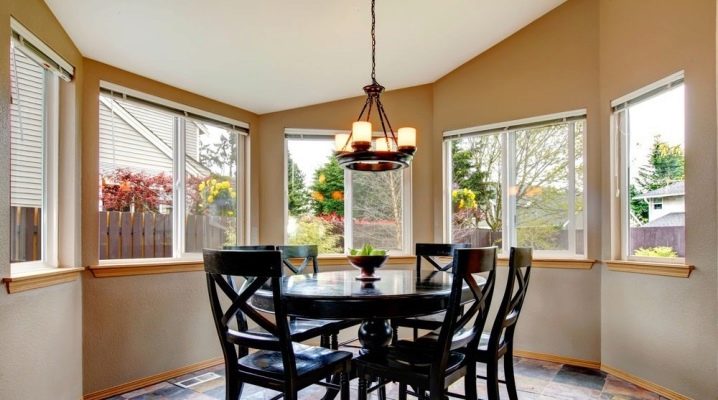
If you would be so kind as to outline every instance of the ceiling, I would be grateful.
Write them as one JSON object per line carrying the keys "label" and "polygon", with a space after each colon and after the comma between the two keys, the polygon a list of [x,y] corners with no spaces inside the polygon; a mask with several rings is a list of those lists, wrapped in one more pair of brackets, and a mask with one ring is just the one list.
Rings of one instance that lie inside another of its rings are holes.
{"label": "ceiling", "polygon": [[[366,0],[122,0],[45,0],[84,56],[177,87],[260,114],[361,95],[361,87],[370,82],[370,2]],[[376,6],[377,80],[390,90],[432,82],[504,39],[566,0],[378,0]]]}

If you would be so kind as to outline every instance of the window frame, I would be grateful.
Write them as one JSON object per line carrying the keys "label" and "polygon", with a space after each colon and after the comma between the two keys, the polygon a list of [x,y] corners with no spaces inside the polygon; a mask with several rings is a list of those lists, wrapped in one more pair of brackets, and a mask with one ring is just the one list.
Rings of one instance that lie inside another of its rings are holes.
{"label": "window frame", "polygon": [[[58,190],[59,150],[59,102],[60,74],[40,59],[40,55],[35,53],[42,43],[21,25],[12,18],[11,25],[13,33],[11,39],[13,51],[21,52],[43,69],[43,93],[42,172],[42,198],[40,251],[41,255],[40,260],[10,263],[11,273],[23,273],[59,267],[59,247],[58,243],[59,227],[59,194]],[[51,60],[60,57],[53,53],[49,56],[44,54],[41,55]],[[32,45],[36,49],[28,49],[26,45]],[[8,151],[12,160],[12,150]]]}
{"label": "window frame", "polygon": [[[628,126],[630,119],[628,112],[630,106],[653,98],[679,86],[685,86],[685,72],[681,70],[618,98],[610,102],[611,111],[610,118],[611,160],[611,180],[614,193],[614,206],[611,221],[618,225],[618,230],[612,228],[612,254],[617,255],[617,259],[627,261],[683,265],[686,257],[677,257],[673,258],[636,256],[629,254],[630,224],[629,173],[629,148],[630,134]],[[649,202],[649,207],[653,206],[652,202]],[[684,147],[685,145],[685,130],[684,132]],[[685,111],[685,99],[683,105]],[[686,228],[684,224],[684,236]]]}
{"label": "window frame", "polygon": [[[288,243],[287,229],[289,220],[288,207],[288,141],[293,140],[327,140],[333,142],[335,134],[342,133],[349,134],[348,130],[307,129],[293,128],[286,128],[284,132],[283,193],[284,222],[283,227],[283,243]],[[412,167],[402,168],[402,224],[403,228],[402,237],[402,252],[389,251],[389,256],[404,256],[413,254],[412,195]],[[351,208],[352,198],[351,171],[344,168],[344,253],[348,254],[353,239],[352,222],[352,212]],[[373,132],[372,138],[383,137],[383,132]],[[319,255],[325,257],[339,256],[343,254],[333,253]]]}
{"label": "window frame", "polygon": [[502,223],[502,245],[500,249],[504,255],[508,255],[511,246],[516,246],[517,239],[516,220],[516,197],[510,194],[510,188],[515,186],[515,157],[510,155],[515,155],[516,130],[546,126],[557,123],[565,123],[575,121],[584,121],[582,163],[584,171],[582,177],[583,197],[582,212],[583,238],[583,254],[576,253],[578,243],[575,238],[577,218],[575,212],[577,208],[576,195],[576,162],[575,151],[576,135],[575,129],[569,130],[568,151],[567,159],[575,162],[568,162],[567,183],[569,189],[568,198],[574,199],[568,203],[566,212],[572,228],[568,235],[568,250],[533,250],[536,256],[550,258],[586,259],[588,250],[587,219],[587,162],[586,139],[588,131],[586,108],[569,111],[471,127],[443,132],[442,147],[442,180],[443,240],[449,243],[452,239],[452,196],[453,174],[451,142],[458,139],[488,135],[498,135],[501,143],[501,193],[503,206],[501,211]]}
{"label": "window frame", "polygon": [[[98,266],[167,264],[173,262],[199,261],[202,257],[201,252],[185,252],[186,206],[186,146],[185,127],[188,120],[195,120],[228,129],[237,135],[237,178],[234,184],[237,189],[236,216],[236,240],[238,244],[246,244],[250,227],[248,175],[250,166],[249,151],[249,124],[149,94],[101,80],[99,96],[108,96],[126,100],[141,106],[166,111],[173,115],[174,124],[172,134],[172,172],[173,182],[172,205],[172,257],[100,259],[98,250]],[[100,172],[98,164],[98,177]]]}

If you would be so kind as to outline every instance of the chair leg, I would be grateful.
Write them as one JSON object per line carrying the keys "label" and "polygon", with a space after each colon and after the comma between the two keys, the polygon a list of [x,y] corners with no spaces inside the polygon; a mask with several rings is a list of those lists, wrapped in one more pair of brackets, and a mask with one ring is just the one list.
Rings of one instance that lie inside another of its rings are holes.
{"label": "chair leg", "polygon": [[392,321],[391,319],[390,323],[392,330],[392,339],[391,344],[394,345],[397,343],[398,339],[398,326],[393,319]]}
{"label": "chair leg", "polygon": [[400,384],[399,389],[398,396],[398,400],[407,400],[407,385],[403,384]]}
{"label": "chair leg", "polygon": [[225,376],[226,376],[225,392],[225,396],[226,400],[236,400],[240,399],[242,392],[243,388],[243,384],[235,373],[232,373],[226,370]]}
{"label": "chair leg", "polygon": [[367,381],[365,376],[361,375],[359,376],[358,385],[358,400],[367,400]]}
{"label": "chair leg", "polygon": [[[386,388],[385,386],[381,386],[378,390],[378,399],[381,400],[387,400],[386,393]],[[385,380],[380,378],[378,380],[379,385],[385,383]]]}
{"label": "chair leg", "polygon": [[512,345],[510,342],[507,346],[507,351],[504,357],[504,364],[505,380],[508,394],[510,400],[518,400],[517,391],[514,373],[513,364],[513,352]]}
{"label": "chair leg", "polygon": [[486,381],[488,397],[489,400],[499,400],[499,393],[498,370],[498,359],[491,359],[486,362],[487,370],[487,377]]}
{"label": "chair leg", "polygon": [[418,338],[418,328],[413,328],[413,339],[415,342]]}
{"label": "chair leg", "polygon": [[343,371],[340,375],[340,400],[350,400],[350,394],[349,383],[347,377],[347,373]]}
{"label": "chair leg", "polygon": [[334,350],[338,350],[339,349],[338,336],[338,332],[335,332],[331,334],[331,343],[330,348]]}
{"label": "chair leg", "polygon": [[286,391],[285,391],[283,399],[286,400],[298,400],[298,395],[296,390],[288,390]]}
{"label": "chair leg", "polygon": [[467,370],[466,375],[464,378],[465,389],[464,387],[465,397],[468,400],[477,400],[477,392],[476,369],[476,364],[474,360],[470,360],[467,364]]}

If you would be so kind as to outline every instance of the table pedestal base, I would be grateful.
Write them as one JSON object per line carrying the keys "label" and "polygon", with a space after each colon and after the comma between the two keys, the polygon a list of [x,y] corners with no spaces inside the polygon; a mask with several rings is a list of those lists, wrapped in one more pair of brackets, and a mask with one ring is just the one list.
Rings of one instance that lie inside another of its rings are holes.
{"label": "table pedestal base", "polygon": [[363,354],[369,354],[372,352],[381,352],[386,351],[387,346],[390,344],[392,337],[392,329],[388,320],[384,319],[372,319],[368,320],[364,320],[359,328],[358,334],[358,338],[362,346],[360,353]]}

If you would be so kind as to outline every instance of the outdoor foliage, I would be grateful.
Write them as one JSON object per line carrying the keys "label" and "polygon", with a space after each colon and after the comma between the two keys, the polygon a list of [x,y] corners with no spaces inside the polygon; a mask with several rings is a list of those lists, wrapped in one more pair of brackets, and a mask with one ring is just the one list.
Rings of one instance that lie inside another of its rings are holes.
{"label": "outdoor foliage", "polygon": [[316,244],[320,253],[338,253],[342,252],[343,245],[341,242],[341,237],[335,233],[335,226],[329,221],[317,217],[305,216],[297,220],[297,228],[295,233],[288,238],[288,243],[292,245],[311,244]]}
{"label": "outdoor foliage", "polygon": [[147,211],[158,212],[161,204],[170,205],[172,197],[172,176],[163,172],[153,175],[148,174],[142,171],[133,171],[127,168],[119,168],[102,175],[101,200],[104,211],[131,211],[142,212]]}
{"label": "outdoor foliage", "polygon": [[[190,197],[190,201],[188,205],[191,213],[195,215],[207,215],[233,217],[236,213],[236,193],[229,180],[219,180],[215,178],[208,178],[199,182]],[[194,184],[190,186],[194,189]]]}
{"label": "outdoor foliage", "polygon": [[671,247],[665,246],[656,246],[658,247],[639,248],[634,251],[634,256],[653,257],[665,257],[674,258],[678,256],[677,252]]}

